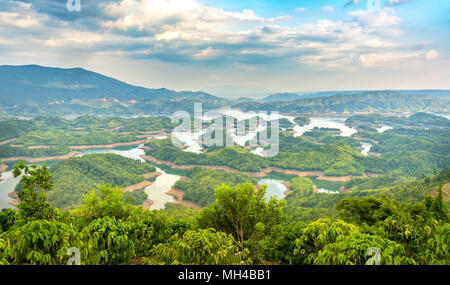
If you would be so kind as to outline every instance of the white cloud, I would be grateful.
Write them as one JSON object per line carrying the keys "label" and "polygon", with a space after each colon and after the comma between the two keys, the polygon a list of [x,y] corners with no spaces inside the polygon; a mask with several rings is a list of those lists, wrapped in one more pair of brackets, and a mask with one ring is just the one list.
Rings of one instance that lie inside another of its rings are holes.
{"label": "white cloud", "polygon": [[115,19],[102,22],[103,26],[117,29],[125,31],[134,28],[140,31],[153,32],[164,32],[168,30],[183,30],[179,33],[192,34],[202,30],[204,31],[222,29],[226,29],[227,25],[245,22],[267,23],[281,21],[289,19],[289,16],[284,16],[268,18],[260,17],[252,10],[245,9],[241,12],[227,11],[222,9],[204,5],[195,0],[154,0],[146,1],[142,0],[134,1],[124,0],[119,3],[110,3],[106,8],[106,14]]}
{"label": "white cloud", "polygon": [[411,2],[411,0],[388,0],[390,1],[386,4],[389,6],[394,6],[406,3]]}
{"label": "white cloud", "polygon": [[[194,61],[196,66],[214,66],[225,65],[231,69],[238,67],[244,67],[249,70],[258,70],[264,65],[282,69],[295,63],[311,70],[350,70],[382,66],[414,59],[420,60],[433,59],[439,56],[438,51],[426,49],[418,44],[406,44],[403,38],[391,35],[396,31],[402,31],[401,18],[396,15],[394,9],[386,7],[378,11],[359,10],[350,12],[341,20],[327,20],[323,19],[301,25],[284,25],[283,21],[287,16],[267,18],[259,16],[253,11],[248,9],[237,12],[204,5],[198,0],[146,0],[111,3],[103,7],[107,17],[100,17],[96,19],[102,28],[96,29],[59,20],[48,23],[48,16],[33,11],[30,6],[25,6],[16,11],[0,12],[0,44],[10,50],[17,49],[16,54],[20,52],[28,53],[30,58],[35,58],[42,54],[55,58],[68,55],[85,55],[86,61],[91,58],[119,57],[124,61],[131,59],[150,59],[161,64],[175,64],[188,66]],[[19,30],[28,33],[16,35],[14,30]],[[37,26],[38,32],[27,32]],[[305,9],[297,8],[301,12]]]}
{"label": "white cloud", "polygon": [[433,50],[429,50],[426,54],[425,57],[427,60],[431,60],[436,59],[439,55],[439,54],[436,50],[432,49]]}
{"label": "white cloud", "polygon": [[358,21],[367,25],[380,28],[383,27],[387,27],[399,25],[402,21],[401,18],[393,14],[393,10],[389,9],[383,9],[379,10],[362,10],[350,11],[348,14],[354,17]]}
{"label": "white cloud", "polygon": [[335,12],[335,8],[331,6],[324,6],[320,9],[330,12]]}
{"label": "white cloud", "polygon": [[349,6],[358,4],[360,1],[361,0],[349,0],[344,6],[344,7],[348,7]]}
{"label": "white cloud", "polygon": [[203,60],[212,59],[216,57],[220,54],[220,51],[214,49],[210,47],[207,48],[202,50],[198,53],[194,54],[192,57],[195,59],[199,60]]}
{"label": "white cloud", "polygon": [[420,57],[420,53],[399,53],[401,52],[393,53],[387,53],[383,52],[381,53],[377,53],[365,54],[360,56],[359,59],[362,65],[367,67],[378,66],[382,66],[386,65],[391,67],[393,63],[397,63],[404,60],[415,59],[421,58]]}

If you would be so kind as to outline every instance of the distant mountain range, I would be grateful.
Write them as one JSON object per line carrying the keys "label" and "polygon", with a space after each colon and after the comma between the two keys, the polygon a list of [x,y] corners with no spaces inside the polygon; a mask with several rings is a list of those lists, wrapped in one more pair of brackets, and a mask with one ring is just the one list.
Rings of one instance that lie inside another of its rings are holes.
{"label": "distant mountain range", "polygon": [[224,106],[228,101],[222,98],[214,96],[204,92],[178,92],[166,89],[149,89],[130,85],[121,81],[93,72],[80,68],[67,69],[46,67],[35,65],[25,66],[0,66],[0,103],[8,114],[35,115],[50,112],[57,114],[90,113],[134,113],[171,112],[191,105],[195,102],[203,103],[204,107],[214,108]]}
{"label": "distant mountain range", "polygon": [[[283,93],[279,93],[267,96],[259,100],[259,101],[263,103],[278,102],[293,101],[306,98],[328,97],[338,95],[360,94],[366,92],[384,92],[387,90],[377,90],[373,91],[361,90],[353,90],[351,91],[327,91],[313,92]],[[390,90],[406,95],[420,95],[431,96],[442,99],[450,100],[450,90]]]}
{"label": "distant mountain range", "polygon": [[224,107],[234,107],[246,110],[259,110],[306,113],[325,112],[450,112],[450,91],[442,90],[375,91],[331,91],[299,94],[291,93],[280,93],[268,96],[260,100],[242,97],[234,100],[230,100],[199,91],[197,92],[185,91],[179,92],[167,89],[150,89],[131,85],[121,81],[90,71],[80,68],[67,69],[46,67],[34,65],[24,66],[0,66],[0,117],[11,115],[21,116],[87,114],[151,114],[172,113],[178,110],[193,111],[193,105],[197,102],[202,103],[204,110],[214,109]]}
{"label": "distant mountain range", "polygon": [[279,93],[271,95],[270,95],[261,99],[260,101],[264,103],[278,102],[293,101],[297,100],[302,98],[302,96],[298,94],[292,93]]}
{"label": "distant mountain range", "polygon": [[339,94],[325,97],[301,98],[293,101],[265,103],[243,102],[233,105],[233,107],[245,110],[267,110],[265,111],[275,110],[282,112],[313,113],[319,113],[334,112],[338,113],[349,112],[377,112],[381,113],[392,112],[409,112],[413,113],[418,112],[450,112],[450,101],[423,94],[405,94],[395,91],[368,91],[359,93]]}

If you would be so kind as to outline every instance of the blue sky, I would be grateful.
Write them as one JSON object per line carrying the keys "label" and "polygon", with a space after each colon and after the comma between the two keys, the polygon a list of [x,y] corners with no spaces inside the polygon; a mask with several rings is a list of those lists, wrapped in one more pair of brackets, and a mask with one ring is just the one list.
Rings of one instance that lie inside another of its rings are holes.
{"label": "blue sky", "polygon": [[312,1],[226,0],[81,0],[81,12],[67,12],[66,0],[38,0],[32,1],[0,0],[0,64],[37,64],[62,67],[81,67],[108,75],[130,83],[152,88],[164,87],[177,90],[202,90],[222,96],[254,96],[280,92],[301,92],[325,90],[399,89],[450,89],[450,0],[316,0]]}

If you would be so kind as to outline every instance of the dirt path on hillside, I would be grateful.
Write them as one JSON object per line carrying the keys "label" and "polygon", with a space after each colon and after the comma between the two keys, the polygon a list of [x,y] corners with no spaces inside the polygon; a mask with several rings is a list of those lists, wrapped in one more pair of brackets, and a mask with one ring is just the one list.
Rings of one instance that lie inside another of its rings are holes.
{"label": "dirt path on hillside", "polygon": [[[0,167],[0,175],[1,176],[4,171],[6,171],[7,167],[7,165],[3,165],[3,163]],[[0,179],[0,181],[3,181],[3,178],[0,177]]]}
{"label": "dirt path on hillside", "polygon": [[149,199],[148,199],[144,201],[142,205],[144,208],[144,209],[149,210],[150,210],[151,206],[153,205],[153,201]]}
{"label": "dirt path on hillside", "polygon": [[153,178],[161,175],[163,173],[156,171],[154,172],[143,174],[143,176],[146,180],[147,179]]}
{"label": "dirt path on hillside", "polygon": [[[145,180],[141,182],[136,184],[121,188],[125,192],[134,192],[134,191],[143,189],[153,184],[152,183],[152,182]],[[145,179],[149,179],[161,175],[161,172],[156,171],[154,172],[143,174],[143,176]]]}
{"label": "dirt path on hillside", "polygon": [[146,140],[141,140],[130,142],[122,143],[118,143],[106,145],[87,145],[75,146],[71,146],[68,148],[75,150],[95,149],[104,148],[113,148],[123,146],[131,146],[138,145],[143,143],[147,143],[151,141],[150,139],[144,139]]}
{"label": "dirt path on hillside", "polygon": [[[446,202],[450,200],[450,183],[449,183],[442,185],[442,190],[443,198],[444,202]],[[436,197],[438,195],[439,189],[437,188],[432,191],[431,191],[430,195],[433,197]]]}
{"label": "dirt path on hillside", "polygon": [[46,145],[42,145],[40,146],[30,146],[27,148],[31,150],[34,149],[48,149],[51,147]]}
{"label": "dirt path on hillside", "polygon": [[79,154],[81,153],[79,152],[73,151],[69,153],[70,154],[55,156],[49,156],[37,158],[27,157],[16,157],[4,158],[0,158],[1,161],[6,162],[12,162],[19,161],[23,160],[28,163],[36,163],[48,161],[55,161],[68,159],[74,157]]}
{"label": "dirt path on hillside", "polygon": [[0,141],[0,145],[5,145],[13,142],[17,140],[17,138],[13,138],[15,139],[11,139],[1,142]]}
{"label": "dirt path on hillside", "polygon": [[[303,171],[283,169],[276,167],[269,167],[258,172],[244,172],[233,169],[227,166],[221,166],[199,165],[177,165],[172,162],[164,161],[159,160],[151,156],[147,155],[141,155],[140,157],[155,164],[160,165],[164,165],[169,166],[173,169],[182,170],[187,170],[192,169],[198,167],[204,168],[224,171],[232,173],[243,173],[256,178],[261,178],[265,177],[272,172],[274,172],[287,175],[291,175],[301,177],[316,177],[317,180],[333,182],[346,182],[356,177],[360,177],[361,176],[354,176],[350,175],[344,176],[325,176],[322,171]],[[367,175],[363,175],[362,177],[367,177]]]}
{"label": "dirt path on hillside", "polygon": [[354,137],[354,139],[361,141],[368,141],[374,144],[379,144],[379,142],[369,138],[358,137]]}
{"label": "dirt path on hillside", "polygon": [[17,206],[19,203],[18,196],[16,192],[17,191],[13,191],[9,193],[8,196],[8,198],[9,196],[12,200],[8,203],[13,206]]}
{"label": "dirt path on hillside", "polygon": [[195,203],[188,201],[183,200],[184,192],[181,190],[173,188],[170,189],[170,190],[165,193],[168,195],[169,195],[173,196],[176,200],[176,202],[175,203],[184,205],[185,206],[196,210],[200,210],[202,207],[199,205]]}
{"label": "dirt path on hillside", "polygon": [[281,182],[286,188],[286,190],[282,193],[287,196],[291,191],[290,188],[290,182],[284,181],[282,182]]}
{"label": "dirt path on hillside", "polygon": [[153,184],[151,183],[153,182],[146,181],[146,180],[139,183],[125,187],[124,187],[121,189],[125,192],[133,192],[137,190],[143,189]]}

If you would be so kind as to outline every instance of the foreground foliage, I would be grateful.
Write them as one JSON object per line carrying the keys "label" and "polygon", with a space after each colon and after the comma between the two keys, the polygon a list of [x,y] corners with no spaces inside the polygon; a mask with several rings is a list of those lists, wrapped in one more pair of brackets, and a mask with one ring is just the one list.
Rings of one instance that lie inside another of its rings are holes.
{"label": "foreground foliage", "polygon": [[[33,264],[46,265],[65,264],[69,261],[68,248],[79,248],[81,264],[265,264],[299,264],[308,265],[330,264],[343,265],[384,264],[388,265],[409,264],[450,264],[450,234],[448,209],[443,200],[442,188],[435,197],[428,196],[422,201],[413,204],[396,201],[385,196],[375,197],[345,197],[338,200],[334,211],[338,218],[324,218],[308,222],[292,220],[291,216],[285,213],[285,202],[273,198],[268,201],[265,197],[265,187],[256,190],[251,183],[238,184],[234,187],[224,184],[215,189],[215,202],[198,212],[171,206],[165,211],[148,211],[124,202],[122,189],[102,185],[85,195],[82,206],[73,210],[62,212],[47,202],[47,193],[53,190],[49,168],[20,164],[15,165],[14,174],[21,177],[22,189],[19,193],[20,202],[18,210],[7,209],[0,212],[0,264]],[[295,178],[293,184],[295,195],[311,195],[311,183],[306,179]]]}

